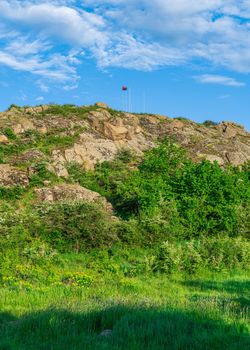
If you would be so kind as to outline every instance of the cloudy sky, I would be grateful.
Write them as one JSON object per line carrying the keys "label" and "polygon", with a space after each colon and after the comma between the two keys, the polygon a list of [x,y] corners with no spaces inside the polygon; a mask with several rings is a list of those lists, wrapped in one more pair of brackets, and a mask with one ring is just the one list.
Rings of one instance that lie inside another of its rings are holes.
{"label": "cloudy sky", "polygon": [[133,110],[153,112],[174,116],[183,116],[199,121],[210,119],[217,121],[224,120],[233,120],[243,124],[250,130],[250,0],[91,0],[19,0],[0,0],[0,109],[3,110],[12,103],[22,105],[54,102],[61,103],[90,104],[97,101],[105,101],[115,108],[122,109],[122,100],[121,85],[128,85],[131,91]]}

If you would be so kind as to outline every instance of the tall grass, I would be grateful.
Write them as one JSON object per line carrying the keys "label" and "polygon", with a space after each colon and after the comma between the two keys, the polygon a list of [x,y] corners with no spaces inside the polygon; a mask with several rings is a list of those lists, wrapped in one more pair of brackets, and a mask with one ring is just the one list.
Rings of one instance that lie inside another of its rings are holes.
{"label": "tall grass", "polygon": [[[248,350],[250,345],[248,317],[249,317],[249,301],[248,297],[249,281],[246,276],[237,277],[229,276],[225,277],[213,276],[213,280],[201,278],[192,279],[153,277],[118,279],[111,281],[98,281],[91,287],[58,286],[50,287],[42,286],[35,288],[3,288],[0,292],[1,307],[0,320],[0,349],[40,350],[45,349],[61,350],[76,349],[96,350],[103,349],[139,350],[150,349],[217,349]],[[99,334],[107,329],[113,330],[111,335],[106,337]]]}

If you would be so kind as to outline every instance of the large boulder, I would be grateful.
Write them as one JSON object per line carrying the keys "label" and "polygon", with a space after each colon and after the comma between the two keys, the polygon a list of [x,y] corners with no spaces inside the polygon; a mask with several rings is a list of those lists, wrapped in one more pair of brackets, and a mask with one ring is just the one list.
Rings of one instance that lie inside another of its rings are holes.
{"label": "large boulder", "polygon": [[223,135],[224,137],[229,138],[233,138],[237,136],[238,135],[244,136],[248,134],[247,133],[241,125],[231,122],[222,122],[216,126],[216,129],[220,131]]}
{"label": "large boulder", "polygon": [[13,125],[13,129],[14,133],[18,135],[19,134],[24,133],[26,131],[30,130],[34,130],[35,128],[35,127],[32,121],[27,118],[23,117],[19,118],[19,119],[17,124]]}
{"label": "large boulder", "polygon": [[108,109],[109,108],[108,104],[101,102],[97,102],[95,105],[100,108]]}
{"label": "large boulder", "polygon": [[27,186],[29,183],[29,181],[27,173],[21,170],[11,166],[8,164],[0,164],[0,185],[3,186]]}
{"label": "large boulder", "polygon": [[38,200],[44,202],[80,202],[82,201],[90,203],[100,203],[106,211],[111,212],[113,209],[111,204],[103,197],[98,193],[87,189],[79,185],[62,184],[51,187],[47,187],[41,188],[35,190]]}
{"label": "large boulder", "polygon": [[27,163],[41,160],[45,158],[45,155],[40,151],[36,149],[30,149],[19,155],[15,157],[11,160],[11,164],[14,164],[12,165]]}

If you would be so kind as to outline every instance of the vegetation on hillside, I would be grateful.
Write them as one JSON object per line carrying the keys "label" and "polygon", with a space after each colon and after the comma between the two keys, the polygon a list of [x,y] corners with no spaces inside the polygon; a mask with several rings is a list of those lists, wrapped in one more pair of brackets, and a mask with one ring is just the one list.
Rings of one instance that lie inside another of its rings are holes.
{"label": "vegetation on hillside", "polygon": [[[248,333],[249,301],[246,291],[250,274],[250,164],[239,167],[221,167],[216,163],[205,161],[195,164],[186,156],[185,151],[172,141],[167,139],[145,154],[142,160],[126,149],[120,152],[114,161],[97,164],[95,171],[87,171],[73,163],[68,165],[69,178],[64,181],[48,171],[46,159],[31,165],[35,170],[27,187],[0,187],[0,276],[2,308],[0,315],[0,349],[7,349],[103,349],[212,349],[249,349]],[[34,188],[43,186],[44,180],[52,184],[64,182],[72,184],[79,184],[104,196],[113,204],[114,216],[96,204],[62,202],[64,203],[38,204],[34,195]],[[49,137],[32,132],[26,144],[6,129],[6,134],[13,142],[0,147],[0,161],[5,162],[9,157],[33,146],[47,154],[56,146],[67,147],[73,142],[76,135],[63,138]],[[112,336],[103,338],[97,335],[105,329],[112,329]]]}

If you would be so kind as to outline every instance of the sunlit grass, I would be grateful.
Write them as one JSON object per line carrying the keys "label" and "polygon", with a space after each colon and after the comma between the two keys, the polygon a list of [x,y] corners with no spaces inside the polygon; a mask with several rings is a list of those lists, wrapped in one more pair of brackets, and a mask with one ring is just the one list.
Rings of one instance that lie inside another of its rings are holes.
{"label": "sunlit grass", "polygon": [[[211,275],[209,276],[192,277],[143,276],[131,278],[108,275],[104,278],[95,279],[91,287],[84,287],[57,285],[52,286],[40,285],[33,287],[5,287],[0,290],[1,326],[0,349],[105,349],[207,349],[249,349],[250,344],[249,331],[249,275]],[[106,329],[114,331],[110,337],[100,337],[99,334]]]}

